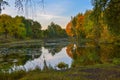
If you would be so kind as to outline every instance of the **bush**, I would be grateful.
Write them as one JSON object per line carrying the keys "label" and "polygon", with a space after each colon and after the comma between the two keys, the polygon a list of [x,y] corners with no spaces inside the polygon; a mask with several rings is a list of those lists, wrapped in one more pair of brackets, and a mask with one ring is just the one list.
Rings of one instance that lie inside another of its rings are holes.
{"label": "bush", "polygon": [[61,62],[57,64],[57,67],[62,70],[68,68],[68,64],[64,63],[65,62]]}
{"label": "bush", "polygon": [[114,58],[113,61],[114,64],[120,64],[120,58]]}

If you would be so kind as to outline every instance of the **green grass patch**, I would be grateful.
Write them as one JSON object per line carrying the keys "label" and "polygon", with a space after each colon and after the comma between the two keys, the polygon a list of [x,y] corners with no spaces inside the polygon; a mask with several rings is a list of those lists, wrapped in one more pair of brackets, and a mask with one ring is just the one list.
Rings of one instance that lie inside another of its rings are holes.
{"label": "green grass patch", "polygon": [[14,72],[10,74],[8,73],[0,73],[0,80],[99,80],[97,79],[102,80],[106,80],[104,79],[111,80],[120,80],[120,67],[119,65],[109,64],[103,64],[101,65],[97,64],[99,65],[89,66],[84,66],[73,68],[68,69],[64,70],[60,70],[48,69],[43,71],[40,69],[36,68],[35,70],[27,72],[23,71]]}

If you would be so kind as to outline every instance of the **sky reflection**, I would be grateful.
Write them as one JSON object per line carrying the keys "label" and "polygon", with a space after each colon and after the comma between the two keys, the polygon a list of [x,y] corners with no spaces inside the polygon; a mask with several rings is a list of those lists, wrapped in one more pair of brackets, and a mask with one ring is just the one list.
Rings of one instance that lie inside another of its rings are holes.
{"label": "sky reflection", "polygon": [[50,54],[47,48],[46,50],[43,46],[42,48],[42,52],[41,56],[32,60],[28,60],[24,65],[18,65],[20,66],[14,65],[12,68],[13,71],[20,70],[27,70],[25,71],[33,70],[37,67],[40,67],[38,68],[43,69],[44,65],[44,59],[49,67],[50,64],[54,69],[56,65],[60,62],[64,62],[69,65],[70,68],[72,61],[72,60],[66,53],[66,47],[62,48],[62,50],[53,56],[51,53]]}

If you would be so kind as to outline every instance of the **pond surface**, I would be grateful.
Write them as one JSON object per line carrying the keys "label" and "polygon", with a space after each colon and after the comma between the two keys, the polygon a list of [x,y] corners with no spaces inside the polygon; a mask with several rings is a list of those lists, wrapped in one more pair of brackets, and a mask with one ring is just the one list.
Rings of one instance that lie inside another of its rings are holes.
{"label": "pond surface", "polygon": [[0,71],[5,72],[3,71],[8,71],[10,72],[18,70],[26,70],[24,71],[35,70],[33,69],[38,68],[43,69],[45,65],[46,65],[55,69],[59,69],[56,66],[58,63],[63,62],[69,65],[69,69],[71,67],[76,67],[89,65],[100,64],[109,63],[120,64],[120,46],[110,45],[112,44],[101,45],[98,47],[83,45],[85,46],[78,47],[73,44],[64,45],[62,44],[53,44],[51,45],[43,45],[45,46],[39,45],[33,45],[28,47],[26,46],[16,46],[7,48],[7,47],[0,48]]}
{"label": "pond surface", "polygon": [[69,65],[69,69],[70,68],[72,61],[72,60],[66,53],[66,45],[57,44],[53,44],[53,43],[49,45],[48,44],[44,46],[38,45],[25,46],[21,45],[23,46],[17,46],[6,48],[8,47],[0,48],[0,71],[7,72],[5,71],[13,72],[11,71],[22,70],[27,70],[25,71],[34,70],[36,68],[38,68],[43,69],[45,64],[47,64],[48,67],[50,67],[58,69],[56,66],[58,63],[63,62],[64,62]]}

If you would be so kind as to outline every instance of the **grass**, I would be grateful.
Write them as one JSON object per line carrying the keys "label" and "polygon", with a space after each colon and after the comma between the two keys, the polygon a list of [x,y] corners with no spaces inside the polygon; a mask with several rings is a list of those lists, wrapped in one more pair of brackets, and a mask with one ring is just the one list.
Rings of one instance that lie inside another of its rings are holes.
{"label": "grass", "polygon": [[104,64],[102,65],[87,66],[83,66],[69,69],[65,70],[57,70],[49,69],[42,71],[40,69],[36,69],[32,71],[27,72],[23,71],[14,72],[10,74],[8,73],[0,73],[0,80],[120,80],[120,65],[106,64]]}
{"label": "grass", "polygon": [[[70,70],[57,71],[53,70],[52,71],[50,70],[47,71],[43,71],[39,72],[39,71],[30,72],[24,77],[19,80],[72,80],[70,79],[74,80],[72,79],[76,80],[74,79],[79,80],[77,79],[87,80],[78,75],[81,75],[80,71],[79,73],[75,71],[76,72],[74,72]],[[33,74],[34,74],[34,75],[33,76]]]}
{"label": "grass", "polygon": [[20,79],[20,78],[25,76],[26,74],[26,72],[24,71],[17,71],[19,72],[7,73],[0,73],[0,80],[16,80]]}
{"label": "grass", "polygon": [[14,41],[6,43],[2,43],[1,42],[0,47],[5,47],[3,46],[8,47],[21,46],[28,46],[28,44],[31,45],[35,45],[36,42],[36,44],[40,43],[38,44],[43,44],[43,41],[41,40],[23,40],[25,41],[21,40],[23,41]]}
{"label": "grass", "polygon": [[[47,45],[51,45],[49,44],[53,42],[59,43],[62,44],[60,43],[68,44],[68,39],[66,38],[60,38],[62,39],[59,38],[57,39],[50,39],[46,40],[42,39],[38,39],[34,40],[35,39],[27,40],[14,40],[2,42],[0,42],[0,48],[3,47],[10,47],[21,46],[25,46],[38,45],[45,45],[44,42],[48,44]],[[49,42],[50,43],[48,43],[48,42]]]}

